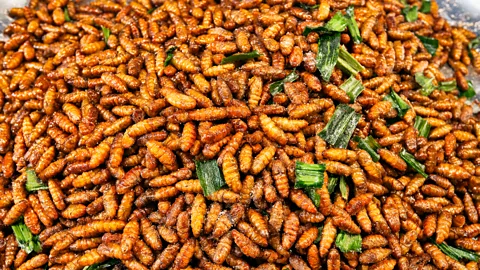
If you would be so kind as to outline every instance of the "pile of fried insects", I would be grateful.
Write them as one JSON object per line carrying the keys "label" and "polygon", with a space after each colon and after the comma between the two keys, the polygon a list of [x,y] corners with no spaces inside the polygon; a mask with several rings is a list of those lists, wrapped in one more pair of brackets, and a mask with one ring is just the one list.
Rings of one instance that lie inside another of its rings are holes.
{"label": "pile of fried insects", "polygon": [[[468,30],[450,25],[441,17],[435,0],[180,0],[95,0],[88,3],[64,0],[31,0],[27,7],[10,9],[9,15],[15,20],[3,30],[8,40],[0,43],[0,269],[136,269],[175,269],[349,270],[479,269],[480,251],[480,119],[471,106],[476,91],[465,76],[473,70],[480,72],[479,38]],[[452,78],[441,73],[442,68],[453,70]]]}

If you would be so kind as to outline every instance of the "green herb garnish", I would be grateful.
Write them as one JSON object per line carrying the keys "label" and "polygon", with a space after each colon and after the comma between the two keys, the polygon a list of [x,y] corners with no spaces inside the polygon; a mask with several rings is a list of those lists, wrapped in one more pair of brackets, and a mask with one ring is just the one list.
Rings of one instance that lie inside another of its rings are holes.
{"label": "green herb garnish", "polygon": [[434,56],[439,46],[439,42],[437,39],[429,37],[418,35],[416,33],[416,35],[423,44],[427,51],[433,56]]}
{"label": "green herb garnish", "polygon": [[295,172],[296,180],[294,188],[321,188],[323,184],[324,180],[324,173],[326,168],[325,164],[309,164],[297,161],[296,163]]}
{"label": "green herb garnish", "polygon": [[359,30],[358,25],[354,17],[354,8],[353,6],[349,6],[346,10],[345,19],[346,17],[347,26],[349,30],[351,36],[355,44],[359,44],[362,42],[362,38]]}
{"label": "green herb garnish", "polygon": [[254,51],[246,53],[239,53],[226,57],[223,58],[221,62],[222,66],[223,64],[232,63],[238,61],[242,61],[251,59],[259,57],[261,55],[258,51],[254,50]]}
{"label": "green herb garnish", "polygon": [[426,178],[427,176],[428,178],[428,174],[425,173],[425,166],[416,160],[414,156],[406,151],[403,147],[399,154],[400,157],[412,168],[417,172]]}
{"label": "green herb garnish", "polygon": [[307,35],[312,32],[326,33],[331,32],[342,32],[346,29],[347,25],[347,19],[339,12],[337,12],[331,20],[327,22],[324,26],[313,27],[307,26],[306,27],[303,32],[303,35]]}
{"label": "green herb garnish", "polygon": [[302,8],[306,10],[311,10],[319,8],[320,5],[318,4],[310,6],[302,3],[297,3],[298,7]]}
{"label": "green herb garnish", "polygon": [[339,48],[338,61],[335,65],[343,71],[351,75],[355,75],[355,76],[361,71],[365,69],[343,46]]}
{"label": "green herb garnish", "polygon": [[344,90],[350,98],[351,102],[354,102],[355,100],[365,88],[362,83],[353,76],[349,76],[351,77],[345,81],[344,82],[340,87],[340,88]]}
{"label": "green herb garnish", "polygon": [[106,261],[101,263],[97,263],[83,268],[83,270],[96,270],[107,269],[111,267],[120,263],[121,261],[117,259],[110,259]]}
{"label": "green herb garnish", "polygon": [[327,187],[328,191],[330,194],[333,193],[339,181],[340,177],[341,176],[328,174],[328,183]]}
{"label": "green herb garnish", "polygon": [[348,198],[348,189],[346,181],[346,179],[343,175],[340,179],[339,187],[341,194],[342,198],[345,200],[349,199]]}
{"label": "green herb garnish", "polygon": [[420,12],[425,13],[430,13],[431,11],[431,0],[423,0],[422,3],[421,8],[419,10]]}
{"label": "green herb garnish", "polygon": [[315,61],[316,61],[316,66],[320,73],[323,80],[329,81],[334,68],[337,62],[339,54],[340,40],[340,33],[330,33],[332,34],[327,34],[320,36],[318,43],[318,50]]}
{"label": "green herb garnish", "polygon": [[340,250],[343,253],[352,252],[350,251],[357,252],[361,252],[362,240],[362,238],[360,234],[351,234],[342,230],[340,230],[340,231],[337,235],[336,239],[335,244]]}
{"label": "green herb garnish", "polygon": [[14,233],[16,239],[19,245],[23,250],[29,254],[34,251],[38,253],[42,251],[41,243],[37,236],[36,235],[34,236],[29,229],[25,224],[23,220],[19,220],[19,221],[11,226]]}
{"label": "green herb garnish", "polygon": [[370,135],[367,138],[363,139],[357,136],[353,140],[358,143],[359,148],[364,150],[369,153],[371,157],[374,162],[377,162],[380,158],[379,153],[378,155],[377,150],[381,148],[381,147],[375,139]]}
{"label": "green herb garnish", "polygon": [[431,127],[429,123],[426,120],[419,116],[416,116],[415,119],[414,128],[419,131],[419,136],[421,136],[427,138],[430,132]]}
{"label": "green herb garnish", "polygon": [[152,14],[156,9],[157,8],[153,8],[147,11],[148,14]]}
{"label": "green herb garnish", "polygon": [[389,94],[384,97],[384,101],[385,100],[389,101],[392,105],[392,107],[396,109],[399,117],[403,117],[405,114],[410,108],[410,106],[392,89]]}
{"label": "green herb garnish", "polygon": [[164,67],[168,66],[173,58],[173,54],[174,52],[177,48],[177,46],[173,46],[171,47],[165,52],[167,55],[164,63]]}
{"label": "green herb garnish", "polygon": [[69,15],[68,9],[65,7],[64,10],[64,18],[66,22],[71,22],[72,20],[70,16]]}
{"label": "green herb garnish", "polygon": [[318,229],[318,233],[317,237],[314,241],[315,244],[318,244],[320,242],[323,229],[323,226],[319,226]]}
{"label": "green herb garnish", "polygon": [[416,6],[412,6],[406,5],[408,6],[402,9],[402,13],[405,17],[405,20],[408,22],[413,22],[417,20],[418,18],[418,7]]}
{"label": "green herb garnish", "polygon": [[226,184],[221,173],[216,160],[200,161],[195,160],[197,176],[199,180],[205,196],[208,196],[222,188]]}
{"label": "green herb garnish", "polygon": [[476,94],[475,89],[474,89],[472,81],[469,80],[468,83],[469,89],[468,87],[467,91],[460,91],[460,92],[459,96],[462,97],[471,98],[475,96]]}
{"label": "green herb garnish", "polygon": [[284,84],[287,82],[292,82],[296,81],[299,77],[294,68],[294,70],[283,79],[275,82],[270,85],[269,90],[272,95],[275,95],[283,91],[284,87]]}
{"label": "green herb garnish", "polygon": [[473,59],[473,54],[470,52],[473,50],[480,44],[480,38],[478,37],[474,39],[469,42],[468,47],[468,53],[471,59],[472,57]]}
{"label": "green herb garnish", "polygon": [[337,148],[346,148],[349,140],[361,116],[355,112],[353,108],[345,104],[341,104],[337,106],[337,107],[333,115],[325,127],[318,135],[326,141],[333,146]]}
{"label": "green herb garnish", "polygon": [[455,247],[449,246],[448,244],[444,243],[438,244],[433,240],[431,240],[433,244],[437,246],[444,254],[458,261],[465,259],[465,260],[478,262],[480,259],[480,255],[479,255],[474,252],[467,250]]}
{"label": "green herb garnish", "polygon": [[449,92],[454,90],[457,89],[457,85],[456,80],[452,80],[448,81],[440,82],[437,88],[442,91]]}
{"label": "green herb garnish", "polygon": [[415,80],[422,88],[421,87],[420,93],[425,96],[429,96],[435,89],[433,82],[433,80],[435,79],[424,76],[421,72],[415,74]]}
{"label": "green herb garnish", "polygon": [[320,205],[320,194],[317,193],[317,189],[315,188],[304,188],[304,190],[305,192],[312,201],[316,207],[319,207]]}
{"label": "green herb garnish", "polygon": [[103,33],[105,43],[108,43],[108,41],[110,34],[110,29],[102,26],[101,28]]}
{"label": "green herb garnish", "polygon": [[27,180],[26,183],[26,187],[27,191],[31,192],[34,191],[48,189],[48,186],[43,183],[37,176],[34,169],[32,168],[27,168],[26,171]]}

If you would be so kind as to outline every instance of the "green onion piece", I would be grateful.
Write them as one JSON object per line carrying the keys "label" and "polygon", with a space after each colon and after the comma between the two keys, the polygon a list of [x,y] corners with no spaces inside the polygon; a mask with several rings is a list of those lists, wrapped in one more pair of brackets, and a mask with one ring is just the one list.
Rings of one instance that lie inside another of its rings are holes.
{"label": "green onion piece", "polygon": [[107,269],[111,267],[120,263],[121,261],[117,259],[110,259],[106,261],[101,263],[97,263],[83,268],[83,270],[96,270]]}
{"label": "green onion piece", "polygon": [[421,73],[420,72],[415,74],[415,80],[422,88],[420,91],[421,94],[425,96],[428,96],[434,91],[435,87],[433,84],[433,78],[430,78],[425,76]]}
{"label": "green onion piece", "polygon": [[108,43],[108,41],[110,34],[110,29],[102,26],[101,28],[102,30],[105,42],[106,43]]}
{"label": "green onion piece", "polygon": [[338,148],[345,148],[360,118],[359,114],[355,113],[354,109],[349,106],[345,104],[341,104],[337,106],[337,107],[333,115],[325,127],[318,135],[330,144]]}
{"label": "green onion piece", "polygon": [[421,136],[427,138],[430,132],[431,127],[429,123],[426,120],[419,116],[416,116],[415,119],[414,128],[419,131],[419,136]]}
{"label": "green onion piece", "polygon": [[294,68],[294,70],[283,79],[275,82],[270,85],[269,90],[272,95],[275,95],[283,91],[284,87],[284,84],[287,82],[292,82],[296,81],[299,77]]}
{"label": "green onion piece", "polygon": [[342,46],[339,51],[338,60],[336,66],[342,70],[343,71],[355,76],[361,71],[365,69],[346,49]]}
{"label": "green onion piece", "polygon": [[26,187],[27,191],[31,192],[34,191],[48,189],[48,186],[41,182],[39,178],[37,176],[34,169],[32,168],[27,168],[26,171],[27,179],[26,183]]}
{"label": "green onion piece", "polygon": [[251,59],[259,57],[261,55],[258,51],[254,50],[254,51],[246,53],[239,53],[226,57],[223,58],[221,62],[222,66],[223,64],[232,63],[238,61],[242,61]]}
{"label": "green onion piece", "polygon": [[148,14],[152,14],[156,9],[157,8],[153,8],[149,10],[148,9]]}
{"label": "green onion piece", "polygon": [[405,114],[410,108],[410,107],[395,91],[391,90],[389,94],[384,97],[384,101],[385,100],[389,101],[392,105],[392,107],[396,109],[399,117],[403,117]]}
{"label": "green onion piece", "polygon": [[461,91],[459,96],[462,97],[471,98],[475,96],[476,94],[476,92],[473,86],[472,80],[471,82],[469,79],[468,83],[469,89],[468,87],[467,91]]}
{"label": "green onion piece", "polygon": [[320,205],[320,194],[317,193],[317,189],[315,188],[306,188],[304,189],[309,198],[310,198],[316,207],[319,207]]}
{"label": "green onion piece", "polygon": [[418,7],[416,6],[412,6],[406,5],[408,6],[403,9],[402,8],[402,13],[405,17],[405,20],[408,22],[413,22],[417,20],[418,18]]}
{"label": "green onion piece", "polygon": [[315,61],[316,61],[316,66],[320,73],[324,81],[329,81],[334,68],[339,56],[340,38],[341,34],[339,33],[333,33],[329,34],[325,34],[320,37],[318,43],[318,50]]}
{"label": "green onion piece", "polygon": [[323,226],[319,226],[318,229],[318,235],[316,239],[314,241],[315,244],[318,244],[320,242],[323,229]]}
{"label": "green onion piece", "polygon": [[411,167],[420,174],[426,178],[428,177],[428,174],[425,173],[425,166],[416,160],[414,156],[406,151],[403,147],[399,154],[400,157]]}
{"label": "green onion piece", "polygon": [[177,46],[173,46],[171,47],[165,52],[167,55],[164,63],[164,67],[168,66],[173,58],[173,54],[174,52],[177,48]]}
{"label": "green onion piece", "polygon": [[430,13],[431,11],[431,0],[423,0],[422,3],[421,7],[420,7],[419,11],[423,13]]}
{"label": "green onion piece", "polygon": [[294,187],[297,188],[321,188],[323,184],[324,180],[324,173],[326,168],[325,164],[309,164],[297,161],[296,164],[295,171],[296,181]]}
{"label": "green onion piece", "polygon": [[457,85],[456,80],[452,80],[448,81],[440,82],[438,87],[437,88],[442,91],[449,92],[454,90],[457,89]]}
{"label": "green onion piece", "polygon": [[16,239],[19,245],[23,250],[29,254],[34,251],[38,253],[38,252],[42,251],[41,243],[37,236],[32,235],[31,231],[29,229],[25,224],[23,220],[21,220],[11,226],[14,233]]}
{"label": "green onion piece", "polygon": [[465,260],[478,262],[480,259],[480,255],[472,251],[467,250],[455,247],[453,247],[445,243],[438,244],[432,239],[431,238],[431,242],[435,245],[446,255],[458,261],[465,259]]}
{"label": "green onion piece", "polygon": [[362,42],[362,38],[359,30],[358,25],[354,17],[354,8],[353,6],[349,6],[346,10],[345,19],[346,17],[347,25],[348,29],[353,40],[355,44],[359,44]]}
{"label": "green onion piece", "polygon": [[468,47],[468,53],[471,59],[472,57],[473,59],[473,54],[470,52],[474,49],[480,44],[480,37],[478,37],[469,42]]}
{"label": "green onion piece", "polygon": [[311,6],[301,3],[296,4],[299,5],[297,6],[306,10],[311,10],[319,8],[320,5],[319,4]]}
{"label": "green onion piece", "polygon": [[437,39],[429,37],[418,35],[416,35],[423,44],[427,51],[433,56],[434,56],[439,46],[439,42]]}
{"label": "green onion piece", "polygon": [[217,163],[216,160],[200,161],[195,161],[197,175],[201,185],[203,191],[205,196],[209,196],[210,195],[221,188],[226,184],[223,178]]}
{"label": "green onion piece", "polygon": [[328,177],[328,182],[327,187],[328,191],[330,194],[333,193],[339,181],[339,176],[337,175],[333,175],[329,174]]}
{"label": "green onion piece", "polygon": [[365,88],[362,83],[353,76],[349,76],[351,77],[345,81],[344,82],[340,87],[340,88],[344,90],[350,98],[351,102],[354,102],[355,100]]}
{"label": "green onion piece", "polygon": [[64,18],[66,22],[71,22],[72,20],[70,16],[69,15],[68,9],[65,7],[64,10]]}
{"label": "green onion piece", "polygon": [[357,136],[353,139],[358,143],[359,148],[364,150],[369,153],[371,157],[374,162],[378,162],[380,158],[379,153],[378,155],[377,150],[381,148],[381,147],[371,135],[370,134],[367,138],[363,139]]}
{"label": "green onion piece", "polygon": [[345,176],[341,176],[340,179],[339,187],[341,194],[342,198],[345,200],[349,199],[348,198],[348,189]]}
{"label": "green onion piece", "polygon": [[361,252],[362,240],[362,238],[360,234],[351,234],[342,230],[340,230],[340,231],[337,235],[336,239],[335,244],[340,250],[342,253],[346,253],[352,251],[357,252]]}
{"label": "green onion piece", "polygon": [[331,32],[342,32],[346,29],[347,25],[347,19],[339,12],[337,12],[331,20],[327,22],[324,26],[313,27],[307,26],[304,30],[302,34],[306,36],[307,35],[312,32],[326,33]]}

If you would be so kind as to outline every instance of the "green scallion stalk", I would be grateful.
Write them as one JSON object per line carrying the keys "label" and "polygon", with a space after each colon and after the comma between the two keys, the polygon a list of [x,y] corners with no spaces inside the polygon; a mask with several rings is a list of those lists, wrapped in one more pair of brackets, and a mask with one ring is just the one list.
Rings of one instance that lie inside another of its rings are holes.
{"label": "green scallion stalk", "polygon": [[71,22],[72,20],[70,16],[69,15],[68,9],[65,7],[64,10],[64,16],[65,22]]}
{"label": "green scallion stalk", "polygon": [[334,192],[336,187],[338,184],[340,177],[338,175],[328,174],[328,182],[327,187],[328,191],[330,194]]}
{"label": "green scallion stalk", "polygon": [[399,117],[403,117],[405,114],[410,108],[410,107],[396,92],[391,89],[390,93],[384,97],[384,101],[385,100],[389,101],[392,105],[392,107],[396,109]]}
{"label": "green scallion stalk", "polygon": [[345,104],[341,104],[337,106],[337,107],[333,115],[325,127],[318,135],[331,145],[338,148],[345,148],[360,118],[359,114],[355,113],[354,109],[349,106]]}
{"label": "green scallion stalk", "polygon": [[37,176],[34,169],[32,168],[27,168],[26,171],[27,180],[26,183],[26,190],[29,192],[40,190],[48,189],[48,186],[41,182],[41,181]]}
{"label": "green scallion stalk", "polygon": [[304,190],[305,192],[312,201],[316,207],[319,207],[320,205],[320,193],[319,195],[316,188],[304,188]]}
{"label": "green scallion stalk", "polygon": [[433,80],[435,79],[424,76],[421,72],[415,74],[415,81],[422,87],[420,91],[421,94],[425,96],[429,96],[435,89],[433,82]]}
{"label": "green scallion stalk", "polygon": [[381,147],[375,139],[370,135],[367,138],[363,139],[357,136],[353,140],[358,143],[359,148],[364,150],[368,153],[369,153],[371,157],[374,162],[378,162],[380,158],[379,153],[378,155],[377,150],[381,148]]}
{"label": "green scallion stalk", "polygon": [[357,22],[356,21],[354,17],[354,8],[353,6],[349,6],[346,10],[345,19],[346,17],[347,22],[347,26],[349,30],[351,36],[355,44],[360,44],[362,41],[362,37],[361,37]]}
{"label": "green scallion stalk", "polygon": [[431,0],[423,0],[422,3],[421,8],[419,10],[420,12],[425,13],[430,13],[431,11]]}
{"label": "green scallion stalk", "polygon": [[321,188],[323,184],[324,180],[324,173],[326,168],[325,164],[309,164],[297,161],[296,163],[295,172],[296,179],[294,187],[297,188]]}
{"label": "green scallion stalk", "polygon": [[331,20],[327,22],[324,26],[313,27],[307,26],[304,30],[302,34],[306,36],[307,35],[312,32],[324,33],[333,32],[342,32],[346,29],[347,25],[347,19],[339,12],[337,12]]}
{"label": "green scallion stalk", "polygon": [[42,251],[41,243],[37,236],[36,235],[34,236],[29,229],[25,224],[23,220],[19,220],[19,221],[12,225],[11,227],[15,236],[16,239],[19,245],[25,252],[29,254],[34,251],[38,253]]}
{"label": "green scallion stalk", "polygon": [[365,88],[362,83],[353,76],[349,76],[351,77],[345,81],[344,82],[340,87],[340,88],[344,90],[350,98],[351,102],[354,102],[355,100],[361,93]]}
{"label": "green scallion stalk", "polygon": [[223,58],[221,62],[222,66],[224,64],[231,63],[239,61],[243,61],[256,58],[262,55],[257,51],[255,49],[254,51],[246,53],[239,53]]}
{"label": "green scallion stalk", "polygon": [[425,166],[416,160],[414,156],[406,151],[403,147],[399,154],[400,157],[413,169],[424,177],[427,178],[428,176],[429,175],[425,173]]}
{"label": "green scallion stalk", "polygon": [[356,76],[359,72],[365,69],[343,46],[339,48],[338,60],[336,66],[348,74]]}
{"label": "green scallion stalk", "polygon": [[216,160],[200,161],[195,160],[197,176],[199,180],[205,196],[208,196],[222,188],[226,184],[221,173]]}
{"label": "green scallion stalk", "polygon": [[456,80],[449,80],[451,81],[446,81],[440,82],[437,88],[442,91],[448,92],[453,91],[456,89],[457,89],[457,85]]}
{"label": "green scallion stalk", "polygon": [[362,238],[360,234],[351,234],[342,230],[340,230],[340,231],[337,235],[336,239],[335,244],[340,250],[343,253],[351,252],[352,251],[357,252],[361,252],[362,240]]}
{"label": "green scallion stalk", "polygon": [[418,18],[418,7],[416,6],[412,6],[406,5],[408,6],[402,9],[402,13],[405,17],[405,20],[408,22],[413,22],[417,20]]}
{"label": "green scallion stalk", "polygon": [[465,259],[465,260],[478,262],[480,259],[480,255],[472,251],[467,250],[455,247],[453,247],[445,243],[438,244],[432,239],[431,238],[431,242],[435,245],[446,255],[458,261]]}
{"label": "green scallion stalk", "polygon": [[177,49],[177,46],[173,46],[169,48],[168,48],[166,52],[165,52],[167,56],[166,57],[165,61],[164,62],[164,67],[168,66],[173,58],[174,51]]}
{"label": "green scallion stalk", "polygon": [[112,268],[112,266],[114,266],[120,263],[121,261],[117,259],[110,259],[106,261],[101,263],[97,263],[83,268],[83,270],[99,270]]}
{"label": "green scallion stalk", "polygon": [[325,34],[320,36],[318,43],[318,50],[315,61],[317,69],[318,69],[323,80],[329,81],[334,68],[337,62],[339,54],[340,40],[340,33],[332,33],[330,34]]}
{"label": "green scallion stalk", "polygon": [[429,37],[418,35],[416,35],[418,39],[422,42],[427,51],[433,56],[434,56],[439,46],[439,42],[437,39]]}
{"label": "green scallion stalk", "polygon": [[471,51],[475,49],[480,43],[480,37],[478,37],[474,39],[469,42],[468,47],[468,53],[470,57],[471,58],[473,59],[474,57]]}
{"label": "green scallion stalk", "polygon": [[471,82],[469,79],[468,83],[469,89],[468,87],[467,91],[461,91],[459,95],[461,97],[465,97],[469,99],[475,96],[476,94],[476,92],[473,86],[472,80]]}
{"label": "green scallion stalk", "polygon": [[318,9],[320,5],[318,4],[310,6],[302,3],[297,3],[297,6],[306,10],[311,10]]}
{"label": "green scallion stalk", "polygon": [[317,237],[314,241],[315,244],[318,244],[320,242],[322,234],[323,228],[323,226],[319,226],[318,229],[318,233]]}
{"label": "green scallion stalk", "polygon": [[345,176],[341,176],[340,179],[339,187],[341,194],[342,198],[345,200],[349,199],[348,198],[348,189]]}
{"label": "green scallion stalk", "polygon": [[414,128],[419,132],[419,136],[427,138],[430,132],[431,127],[429,123],[426,120],[419,116],[416,116],[415,119]]}
{"label": "green scallion stalk", "polygon": [[299,77],[294,68],[294,70],[283,79],[279,81],[277,81],[273,83],[269,86],[269,90],[272,95],[275,95],[283,91],[284,89],[284,84],[287,82],[292,82],[296,81]]}
{"label": "green scallion stalk", "polygon": [[101,28],[103,33],[105,43],[108,43],[109,38],[110,34],[110,29],[102,26]]}

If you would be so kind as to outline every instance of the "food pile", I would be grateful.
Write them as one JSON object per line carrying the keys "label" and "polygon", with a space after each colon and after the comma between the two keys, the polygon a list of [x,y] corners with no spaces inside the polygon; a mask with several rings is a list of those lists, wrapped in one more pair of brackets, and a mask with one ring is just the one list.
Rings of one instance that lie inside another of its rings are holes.
{"label": "food pile", "polygon": [[[88,4],[65,0],[31,0],[27,7],[10,9],[9,14],[14,20],[4,31],[9,40],[0,43],[0,269],[296,269],[478,269],[480,224],[480,120],[467,100],[476,94],[466,75],[473,70],[480,71],[480,55],[475,48],[480,42],[472,31],[452,26],[439,16],[437,3],[432,0],[244,0],[171,0],[96,0]],[[440,71],[446,65],[455,71],[451,78]]]}

